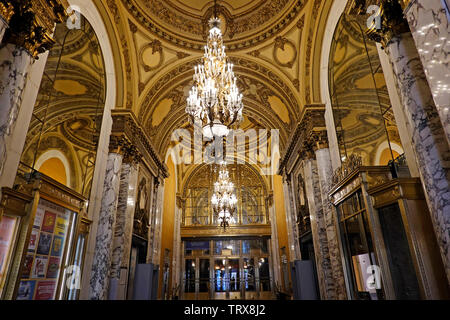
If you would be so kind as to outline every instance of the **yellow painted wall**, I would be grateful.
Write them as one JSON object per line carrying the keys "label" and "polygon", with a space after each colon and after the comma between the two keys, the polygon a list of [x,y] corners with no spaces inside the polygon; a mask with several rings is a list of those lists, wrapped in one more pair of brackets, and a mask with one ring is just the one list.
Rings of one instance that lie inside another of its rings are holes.
{"label": "yellow painted wall", "polygon": [[[169,264],[171,268],[171,263],[173,254],[174,226],[176,196],[176,176],[175,167],[171,157],[167,160],[168,171],[170,175],[164,182],[164,198],[162,226],[160,267],[159,290],[159,298],[162,298],[163,279],[164,267],[164,262],[165,248],[170,250]],[[171,276],[174,271],[170,269],[168,290],[171,290]]]}
{"label": "yellow painted wall", "polygon": [[39,169],[40,172],[48,176],[64,185],[67,185],[67,179],[65,166],[61,160],[57,158],[50,158],[43,163]]}
{"label": "yellow painted wall", "polygon": [[[289,246],[287,232],[286,218],[286,214],[284,198],[282,177],[276,174],[273,178],[273,187],[274,201],[276,214],[278,241],[279,248],[278,249],[278,253],[280,264],[281,262],[281,254],[282,256],[281,248],[284,247],[287,249],[285,250],[288,261],[290,261],[289,254]],[[290,288],[284,288],[284,280],[283,268],[281,268],[281,284],[286,292]],[[290,272],[288,272],[289,280],[290,278]]]}

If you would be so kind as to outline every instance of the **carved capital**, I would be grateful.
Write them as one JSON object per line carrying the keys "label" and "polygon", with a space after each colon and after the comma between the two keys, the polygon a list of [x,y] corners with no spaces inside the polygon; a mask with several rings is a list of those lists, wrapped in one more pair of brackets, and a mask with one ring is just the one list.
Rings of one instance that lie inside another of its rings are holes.
{"label": "carved capital", "polygon": [[[37,55],[48,50],[53,46],[54,42],[52,37],[55,24],[64,22],[68,17],[66,10],[68,3],[64,0],[16,0],[12,2],[14,12],[10,18],[9,27],[5,34],[4,43],[12,43],[26,50],[32,57],[37,58]],[[9,1],[4,0],[0,0],[3,5]]]}
{"label": "carved capital", "polygon": [[303,148],[300,152],[304,155],[304,158],[309,159],[315,159],[315,151],[323,148],[328,147],[328,142],[326,126],[325,119],[325,106],[321,105],[312,105],[310,106],[305,106],[304,114],[302,120],[300,124],[301,128],[301,134],[300,138],[303,142]]}
{"label": "carved capital", "polygon": [[[372,40],[381,43],[385,48],[394,37],[406,32],[410,31],[408,24],[403,14],[403,10],[410,2],[410,0],[353,0],[349,2],[346,12],[360,23],[362,27],[366,28],[366,35]],[[373,5],[379,7],[378,12],[367,10]],[[379,16],[377,20],[374,15]],[[370,27],[367,23],[371,23]]]}
{"label": "carved capital", "polygon": [[303,110],[301,120],[298,124],[296,129],[289,139],[288,146],[282,158],[279,169],[279,174],[282,174],[283,170],[287,167],[299,156],[303,159],[315,159],[315,151],[322,148],[328,147],[327,133],[325,119],[325,105],[306,105]]}
{"label": "carved capital", "polygon": [[110,153],[114,153],[124,155],[126,151],[129,146],[129,141],[122,135],[116,135],[112,134],[110,138],[109,147],[109,151]]}
{"label": "carved capital", "polygon": [[177,193],[176,196],[176,201],[178,208],[183,209],[181,210],[185,210],[186,202],[186,198],[183,198],[180,193]]}
{"label": "carved capital", "polygon": [[10,20],[14,13],[14,7],[11,0],[0,0],[0,14],[1,18],[3,18],[7,24],[8,24]]}
{"label": "carved capital", "polygon": [[142,157],[142,155],[134,145],[130,144],[128,144],[124,149],[124,155],[123,162],[126,163],[133,164],[137,164],[141,161]]}
{"label": "carved capital", "polygon": [[129,111],[119,110],[117,111],[113,111],[112,118],[113,116],[113,126],[112,131],[113,135],[124,136],[136,150],[131,153],[135,155],[139,154],[139,160],[147,166],[151,168],[156,173],[157,171],[162,178],[168,178],[168,169],[157,152],[143,128],[141,127],[133,113]]}

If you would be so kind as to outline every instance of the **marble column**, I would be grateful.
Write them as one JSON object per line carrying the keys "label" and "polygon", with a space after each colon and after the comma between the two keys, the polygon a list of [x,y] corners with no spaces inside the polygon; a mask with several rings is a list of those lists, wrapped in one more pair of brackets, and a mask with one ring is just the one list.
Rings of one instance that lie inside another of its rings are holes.
{"label": "marble column", "polygon": [[333,276],[328,246],[327,231],[323,208],[317,164],[315,160],[309,159],[304,161],[304,173],[305,187],[308,200],[309,209],[314,248],[321,298],[323,300],[331,300],[335,299],[335,283]]}
{"label": "marble column", "polygon": [[441,0],[412,0],[406,8],[404,12],[413,36],[433,97],[438,112],[446,135],[447,140],[450,144],[450,55],[450,26],[449,21],[450,17],[450,13],[446,11]]}
{"label": "marble column", "polygon": [[271,237],[270,241],[271,247],[271,254],[273,265],[274,273],[273,282],[274,288],[282,288],[281,265],[279,250],[278,234],[277,221],[276,213],[275,204],[272,204],[269,208],[269,212],[271,227]]}
{"label": "marble column", "polygon": [[330,258],[330,262],[335,286],[335,298],[339,300],[343,300],[347,299],[347,296],[341,257],[339,246],[339,242],[337,230],[337,224],[336,222],[332,203],[328,198],[328,194],[331,188],[331,185],[333,172],[330,152],[328,148],[323,148],[315,151],[317,163],[320,191],[322,198],[323,215],[328,243],[328,249]]}
{"label": "marble column", "polygon": [[103,190],[103,194],[96,237],[96,242],[91,274],[90,285],[89,299],[94,300],[103,300],[107,298],[108,286],[108,279],[110,270],[112,254],[112,244],[114,236],[114,231],[115,217],[118,203],[120,184],[121,172],[121,168],[123,156],[118,153],[110,153],[108,156],[106,172]]}
{"label": "marble column", "polygon": [[449,145],[438,113],[411,33],[405,33],[393,38],[386,47],[390,57],[403,107],[412,139],[412,143],[419,166],[419,172],[424,189],[434,228],[449,282],[450,282],[450,173],[449,169],[450,163],[450,154]]}
{"label": "marble column", "polygon": [[[182,265],[182,254],[181,231],[182,209],[176,204],[175,211],[174,237],[173,244],[174,252],[173,256],[172,267],[173,272],[172,273],[172,289],[179,288],[181,287],[181,283],[182,279],[181,275]],[[179,291],[177,292],[172,291],[172,295],[179,295],[180,293]]]}
{"label": "marble column", "polygon": [[127,276],[122,274],[123,270],[128,270],[133,228],[133,222],[137,192],[138,172],[136,164],[123,163],[121,168],[120,179],[120,183],[117,208],[114,227],[114,235],[112,251],[110,279],[109,292],[109,300],[125,300],[126,296],[125,292],[127,283],[121,284],[120,280]]}
{"label": "marble column", "polygon": [[293,197],[292,180],[290,175],[288,175],[285,182],[283,184],[283,190],[285,197],[285,203],[286,217],[287,229],[289,245],[289,255],[291,261],[300,260],[301,258],[299,244],[299,238],[298,227],[296,219],[296,214],[297,210],[294,204]]}
{"label": "marble column", "polygon": [[164,184],[161,180],[156,189],[157,190],[156,195],[156,206],[154,224],[155,224],[153,240],[153,246],[152,261],[155,266],[160,264],[161,254],[161,242],[162,232],[163,216],[164,194]]}
{"label": "marble column", "polygon": [[8,156],[8,149],[6,141],[11,134],[15,126],[22,102],[24,92],[28,73],[34,60],[30,54],[24,49],[13,44],[7,44],[0,48],[0,176],[2,175],[5,167],[5,163]]}
{"label": "marble column", "polygon": [[148,247],[148,263],[158,264],[160,262],[154,261],[154,256],[155,252],[154,247],[157,242],[156,239],[156,227],[157,209],[157,205],[158,189],[159,183],[158,179],[153,178],[150,188],[151,192],[150,198],[149,227],[148,233],[149,231],[148,240],[149,238]]}

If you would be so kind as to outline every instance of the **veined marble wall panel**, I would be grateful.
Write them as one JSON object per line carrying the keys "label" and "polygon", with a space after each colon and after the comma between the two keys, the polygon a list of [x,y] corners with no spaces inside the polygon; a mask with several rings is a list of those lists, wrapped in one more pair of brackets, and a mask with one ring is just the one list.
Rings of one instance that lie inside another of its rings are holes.
{"label": "veined marble wall panel", "polygon": [[419,171],[417,162],[413,147],[410,142],[412,139],[410,133],[412,130],[407,128],[408,122],[406,121],[402,103],[397,89],[396,88],[396,80],[389,57],[385,51],[381,48],[381,44],[377,44],[380,61],[385,79],[394,115],[403,149],[404,149],[405,155],[410,173],[412,177],[419,177]]}
{"label": "veined marble wall panel", "polygon": [[117,209],[114,228],[114,234],[112,254],[110,278],[111,283],[110,287],[109,296],[109,300],[124,300],[126,297],[125,293],[126,285],[119,283],[120,278],[124,275],[121,275],[122,270],[128,270],[129,261],[132,236],[132,229],[136,198],[137,180],[137,168],[133,164],[125,163],[122,166],[120,176],[120,183]]}
{"label": "veined marble wall panel", "polygon": [[323,215],[326,231],[330,261],[334,281],[335,291],[335,299],[344,300],[347,296],[341,257],[339,245],[339,241],[337,229],[337,225],[332,204],[328,198],[328,194],[331,189],[331,185],[333,172],[329,149],[321,149],[316,151],[316,155],[320,190],[320,194],[322,195],[322,201]]}
{"label": "veined marble wall panel", "polygon": [[172,274],[172,287],[181,286],[181,280],[182,282],[181,275],[182,263],[181,256],[182,258],[181,231],[182,209],[177,206],[175,208],[174,239],[173,249],[174,251],[172,265],[172,270],[175,270]]}
{"label": "veined marble wall panel", "polygon": [[19,126],[14,126],[9,136],[5,136],[5,144],[7,156],[5,160],[4,169],[2,174],[0,174],[0,187],[12,187],[15,180],[18,166],[21,158],[27,135],[28,129],[39,90],[46,63],[47,62],[48,52],[40,55],[38,60],[34,61],[31,66],[27,75],[26,82],[23,94],[22,101],[16,122],[22,124]]}
{"label": "veined marble wall panel", "polygon": [[441,121],[445,131],[447,140],[450,144],[450,55],[450,26],[449,22],[450,16],[450,12],[446,11],[441,0],[413,0],[405,11],[405,14],[409,25],[425,71]]}
{"label": "veined marble wall panel", "polygon": [[420,174],[437,239],[449,282],[450,282],[450,170],[450,152],[448,143],[429,87],[426,78],[414,41],[410,33],[406,33],[393,39],[387,48],[396,78],[406,117],[409,123],[412,139],[412,144],[414,148],[419,166]]}
{"label": "veined marble wall panel", "polygon": [[162,182],[158,187],[157,194],[156,218],[155,221],[155,230],[153,250],[153,259],[155,266],[159,263],[161,256],[162,232],[163,216],[164,194],[164,186]]}
{"label": "veined marble wall panel", "polygon": [[112,256],[112,245],[114,233],[115,218],[119,195],[121,166],[122,164],[122,155],[114,153],[110,153],[108,157],[103,193],[102,203],[100,211],[96,236],[96,242],[90,282],[90,291],[89,298],[92,300],[102,300],[107,298],[108,282]]}
{"label": "veined marble wall panel", "polygon": [[322,204],[320,185],[316,161],[314,160],[306,160],[304,163],[304,173],[305,185],[308,201],[313,239],[314,249],[316,260],[317,273],[318,277],[321,297],[322,300],[334,299],[335,285],[333,278],[327,239],[326,225],[324,219],[324,214]]}
{"label": "veined marble wall panel", "polygon": [[[148,243],[148,257],[151,256],[152,248],[154,243],[153,238],[155,225],[154,227],[153,216],[154,215],[153,208],[154,199],[153,186],[154,176],[143,166],[140,166],[137,181],[137,189],[138,187],[136,202],[136,210],[144,210],[146,217],[147,222],[149,226],[148,231],[147,237]],[[147,259],[148,263],[152,263],[151,259]]]}
{"label": "veined marble wall panel", "polygon": [[0,49],[0,175],[2,175],[4,170],[6,161],[8,157],[7,139],[12,133],[16,123],[23,100],[23,96],[28,76],[33,60],[32,56],[24,49],[12,44],[7,44]]}
{"label": "veined marble wall panel", "polygon": [[299,253],[299,249],[297,250],[299,246],[298,239],[298,233],[295,232],[296,227],[295,214],[295,210],[291,206],[291,193],[290,188],[288,182],[283,182],[283,190],[285,202],[286,218],[286,222],[288,238],[289,245],[290,261],[298,260],[301,258]]}
{"label": "veined marble wall panel", "polygon": [[1,44],[6,30],[8,27],[8,25],[2,17],[0,17],[0,44]]}
{"label": "veined marble wall panel", "polygon": [[279,253],[278,233],[275,204],[269,207],[269,212],[271,224],[271,237],[270,241],[271,245],[271,255],[273,264],[274,274],[273,280],[276,285],[281,286],[282,281],[281,276],[281,263]]}

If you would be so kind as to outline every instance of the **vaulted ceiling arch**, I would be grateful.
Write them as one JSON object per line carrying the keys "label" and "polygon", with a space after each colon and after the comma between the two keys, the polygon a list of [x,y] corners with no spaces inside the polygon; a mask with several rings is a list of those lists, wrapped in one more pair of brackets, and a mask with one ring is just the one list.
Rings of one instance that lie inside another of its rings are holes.
{"label": "vaulted ceiling arch", "polygon": [[[283,79],[273,71],[260,64],[245,57],[238,57],[232,56],[231,60],[235,65],[235,72],[238,79],[238,85],[244,96],[244,114],[258,123],[263,127],[269,129],[280,129],[280,135],[283,142],[287,141],[291,129],[295,124],[298,118],[299,108],[297,96]],[[153,82],[153,86],[146,92],[146,96],[142,100],[138,117],[159,150],[163,155],[169,143],[172,132],[186,124],[188,119],[185,109],[186,99],[188,92],[192,86],[193,67],[199,63],[200,59],[192,59],[185,63],[177,66],[168,71],[158,79]]]}

